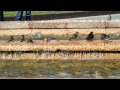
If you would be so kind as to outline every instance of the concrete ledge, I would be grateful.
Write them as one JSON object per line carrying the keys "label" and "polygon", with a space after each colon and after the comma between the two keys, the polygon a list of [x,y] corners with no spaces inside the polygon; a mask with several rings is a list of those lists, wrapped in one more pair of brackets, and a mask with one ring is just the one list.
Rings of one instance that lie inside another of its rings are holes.
{"label": "concrete ledge", "polygon": [[1,41],[0,46],[0,51],[54,51],[58,50],[69,51],[120,51],[120,42],[119,40],[109,41],[103,42],[105,41],[95,40],[90,42],[90,41],[81,40],[77,41],[59,40],[61,41],[53,40],[49,41],[51,42],[39,41],[34,41],[34,43],[32,43],[22,42],[22,43],[18,41],[10,42],[9,43],[6,41]]}
{"label": "concrete ledge", "polygon": [[119,28],[120,26],[120,20],[107,21],[105,20],[100,21],[96,20],[86,20],[88,21],[84,20],[49,20],[47,21],[27,21],[29,22],[25,21],[6,21],[0,22],[0,29],[50,29],[48,28],[55,29],[70,29],[68,28],[73,29],[77,29],[90,28],[88,29],[93,28]]}
{"label": "concrete ledge", "polygon": [[90,33],[91,32],[93,32],[95,34],[99,34],[103,33],[108,34],[115,34],[120,35],[120,28],[109,28],[107,29],[13,29],[3,30],[5,29],[0,30],[0,35],[1,37],[8,36],[14,35],[12,36],[19,35],[33,35],[33,37],[36,33],[41,32],[41,33],[43,36],[46,35],[52,35],[53,37],[53,35],[57,37],[58,36],[62,36],[63,35],[67,37],[71,36],[72,35],[76,32],[79,32],[80,37],[82,34],[86,34],[86,35]]}

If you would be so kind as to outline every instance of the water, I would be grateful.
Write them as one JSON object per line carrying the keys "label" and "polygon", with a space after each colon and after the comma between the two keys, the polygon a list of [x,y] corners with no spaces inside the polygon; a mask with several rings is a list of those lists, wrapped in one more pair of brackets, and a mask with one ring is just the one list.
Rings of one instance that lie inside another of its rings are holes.
{"label": "water", "polygon": [[82,79],[92,79],[110,79],[108,78],[115,79],[120,79],[120,60],[96,60],[92,61],[88,60],[86,61],[70,60],[64,61],[66,60],[20,60],[16,61],[9,60],[11,61],[5,60],[0,60],[0,78],[3,79],[7,78],[14,79],[14,78],[27,79],[35,78],[40,79],[53,79],[60,78],[71,79],[75,78]]}

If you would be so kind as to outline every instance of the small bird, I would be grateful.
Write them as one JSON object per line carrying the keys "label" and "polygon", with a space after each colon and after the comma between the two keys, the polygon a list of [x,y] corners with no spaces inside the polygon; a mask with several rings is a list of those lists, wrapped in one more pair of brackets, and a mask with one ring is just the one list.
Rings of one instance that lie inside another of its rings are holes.
{"label": "small bird", "polygon": [[51,38],[44,38],[44,41],[49,42],[50,42]]}
{"label": "small bird", "polygon": [[86,40],[90,40],[89,41],[93,40],[94,37],[93,32],[90,32],[87,37]]}
{"label": "small bird", "polygon": [[69,40],[76,39],[78,36],[79,32],[76,32],[76,33],[72,35],[69,39]]}
{"label": "small bird", "polygon": [[14,40],[13,35],[12,37],[11,35],[10,40],[7,41],[10,42]]}
{"label": "small bird", "polygon": [[103,40],[107,40],[111,37],[108,35],[103,33],[103,35],[102,33],[100,39]]}
{"label": "small bird", "polygon": [[41,32],[37,32],[34,37],[35,39],[39,39],[43,37],[42,36]]}
{"label": "small bird", "polygon": [[112,19],[111,14],[108,16],[108,20],[111,20]]}
{"label": "small bird", "polygon": [[20,35],[22,36],[22,40],[21,38],[20,42],[23,42],[25,39],[24,35]]}
{"label": "small bird", "polygon": [[30,39],[28,39],[27,43],[34,43],[31,37]]}

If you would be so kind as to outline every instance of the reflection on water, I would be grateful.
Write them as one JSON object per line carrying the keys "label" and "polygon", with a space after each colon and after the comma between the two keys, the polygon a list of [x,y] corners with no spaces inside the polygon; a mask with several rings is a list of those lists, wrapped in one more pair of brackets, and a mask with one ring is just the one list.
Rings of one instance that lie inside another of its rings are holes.
{"label": "reflection on water", "polygon": [[20,79],[35,78],[41,79],[48,78],[67,78],[78,78],[82,79],[85,78],[100,79],[104,79],[108,78],[115,79],[119,79],[120,77],[120,61],[118,60],[89,60],[85,61],[71,60],[16,60],[0,60],[0,77],[1,79],[8,78],[22,78]]}

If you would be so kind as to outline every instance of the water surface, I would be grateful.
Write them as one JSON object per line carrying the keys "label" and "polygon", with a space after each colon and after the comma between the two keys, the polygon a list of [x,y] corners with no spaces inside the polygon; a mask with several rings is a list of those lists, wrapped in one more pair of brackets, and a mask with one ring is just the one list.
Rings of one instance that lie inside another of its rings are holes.
{"label": "water surface", "polygon": [[89,60],[85,61],[73,60],[0,60],[0,78],[3,79],[7,79],[5,78],[12,79],[18,78],[21,79],[37,79],[35,78],[40,79],[54,79],[58,78],[73,79],[75,78],[80,79],[86,79],[90,78],[95,79],[120,79],[120,60]]}

